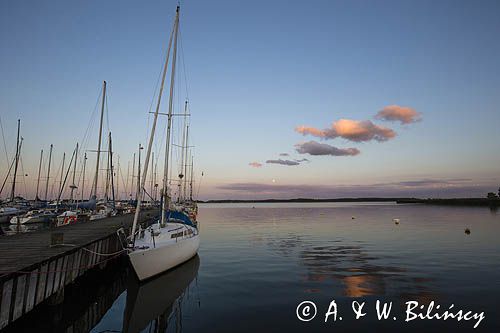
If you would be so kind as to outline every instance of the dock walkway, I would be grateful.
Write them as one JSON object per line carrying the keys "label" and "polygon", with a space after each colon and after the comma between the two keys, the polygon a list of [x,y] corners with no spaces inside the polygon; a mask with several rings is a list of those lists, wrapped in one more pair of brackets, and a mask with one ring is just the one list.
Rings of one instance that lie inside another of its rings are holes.
{"label": "dock walkway", "polygon": [[[0,330],[60,290],[90,269],[97,266],[103,267],[111,259],[115,258],[122,248],[115,231],[122,227],[129,228],[133,221],[133,214],[108,218],[60,227],[53,229],[0,237]],[[62,233],[64,246],[50,247],[53,232]],[[152,209],[141,212],[140,222],[143,222],[153,218],[157,211]]]}

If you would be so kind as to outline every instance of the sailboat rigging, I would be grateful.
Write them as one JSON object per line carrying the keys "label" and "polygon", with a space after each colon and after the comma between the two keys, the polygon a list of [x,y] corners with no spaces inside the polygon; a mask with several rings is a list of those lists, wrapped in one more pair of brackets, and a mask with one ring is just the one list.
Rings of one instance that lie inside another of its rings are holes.
{"label": "sailboat rigging", "polygon": [[[127,243],[128,256],[136,274],[139,280],[145,280],[184,262],[196,255],[199,245],[199,238],[198,225],[195,219],[191,219],[181,206],[172,205],[170,201],[168,176],[170,167],[170,146],[172,124],[175,75],[179,26],[179,19],[180,7],[177,6],[173,27],[169,40],[156,107],[149,137],[144,164],[138,190],[137,201],[132,230]],[[166,139],[165,144],[165,154],[163,187],[161,191],[162,198],[161,215],[157,222],[143,230],[138,223],[144,193],[148,175],[148,170],[151,164],[152,149],[165,82],[171,51],[172,49],[172,57],[169,100],[168,106]],[[119,230],[119,234],[123,234],[123,230]]]}

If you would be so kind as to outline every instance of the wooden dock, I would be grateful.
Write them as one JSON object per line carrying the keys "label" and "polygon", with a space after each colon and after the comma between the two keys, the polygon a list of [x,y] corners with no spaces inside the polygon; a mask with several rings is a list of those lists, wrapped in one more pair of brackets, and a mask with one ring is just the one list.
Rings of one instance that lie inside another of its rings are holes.
{"label": "wooden dock", "polygon": [[[71,283],[77,278],[83,275],[90,269],[97,267],[103,268],[110,261],[122,254],[122,247],[116,233],[120,227],[130,228],[133,220],[133,214],[121,216],[66,226],[54,229],[0,237],[0,330],[30,311],[36,306],[54,295],[62,292],[65,286]],[[63,233],[63,246],[51,246],[52,233]],[[144,222],[152,219],[157,213],[156,209],[141,212],[140,222]]]}

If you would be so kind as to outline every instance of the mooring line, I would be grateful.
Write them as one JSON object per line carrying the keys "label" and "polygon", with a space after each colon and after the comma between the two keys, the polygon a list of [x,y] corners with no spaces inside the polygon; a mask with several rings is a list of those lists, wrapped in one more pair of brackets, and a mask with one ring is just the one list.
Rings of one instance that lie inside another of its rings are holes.
{"label": "mooring line", "polygon": [[[73,271],[83,269],[89,269],[96,266],[113,259],[118,256],[122,253],[127,251],[125,250],[121,250],[119,251],[108,255],[112,255],[110,257],[91,265],[84,265],[74,268],[62,270],[40,271],[36,270],[30,271],[4,271],[0,270],[0,274],[2,274],[0,277],[11,274],[31,274],[33,273],[41,275],[42,274],[56,273]],[[99,254],[85,248],[81,248],[97,255],[107,255],[105,254]]]}

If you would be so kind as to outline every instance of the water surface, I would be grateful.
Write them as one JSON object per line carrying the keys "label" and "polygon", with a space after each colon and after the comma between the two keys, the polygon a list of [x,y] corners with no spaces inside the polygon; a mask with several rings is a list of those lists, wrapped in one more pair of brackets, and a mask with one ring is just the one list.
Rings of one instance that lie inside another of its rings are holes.
{"label": "water surface", "polygon": [[[416,320],[405,323],[404,302],[414,300],[424,304],[434,301],[446,309],[453,303],[455,308],[485,313],[486,318],[475,331],[498,331],[500,311],[496,303],[500,295],[500,214],[487,208],[413,205],[397,205],[393,203],[289,203],[283,204],[213,204],[200,206],[201,244],[199,256],[185,265],[143,285],[129,282],[123,284],[92,328],[93,332],[111,331],[178,332],[333,331],[364,332],[368,331],[413,332],[473,331],[474,321],[460,321]],[[313,301],[317,307],[317,317],[306,323],[296,318],[296,307],[304,300]],[[389,320],[378,321],[375,312],[375,301],[394,302]],[[326,310],[332,300],[336,300],[342,320],[324,322]],[[364,302],[367,315],[356,321],[350,305],[354,301]],[[400,218],[399,226],[393,222],[393,218]],[[470,228],[470,235],[463,231]]]}

